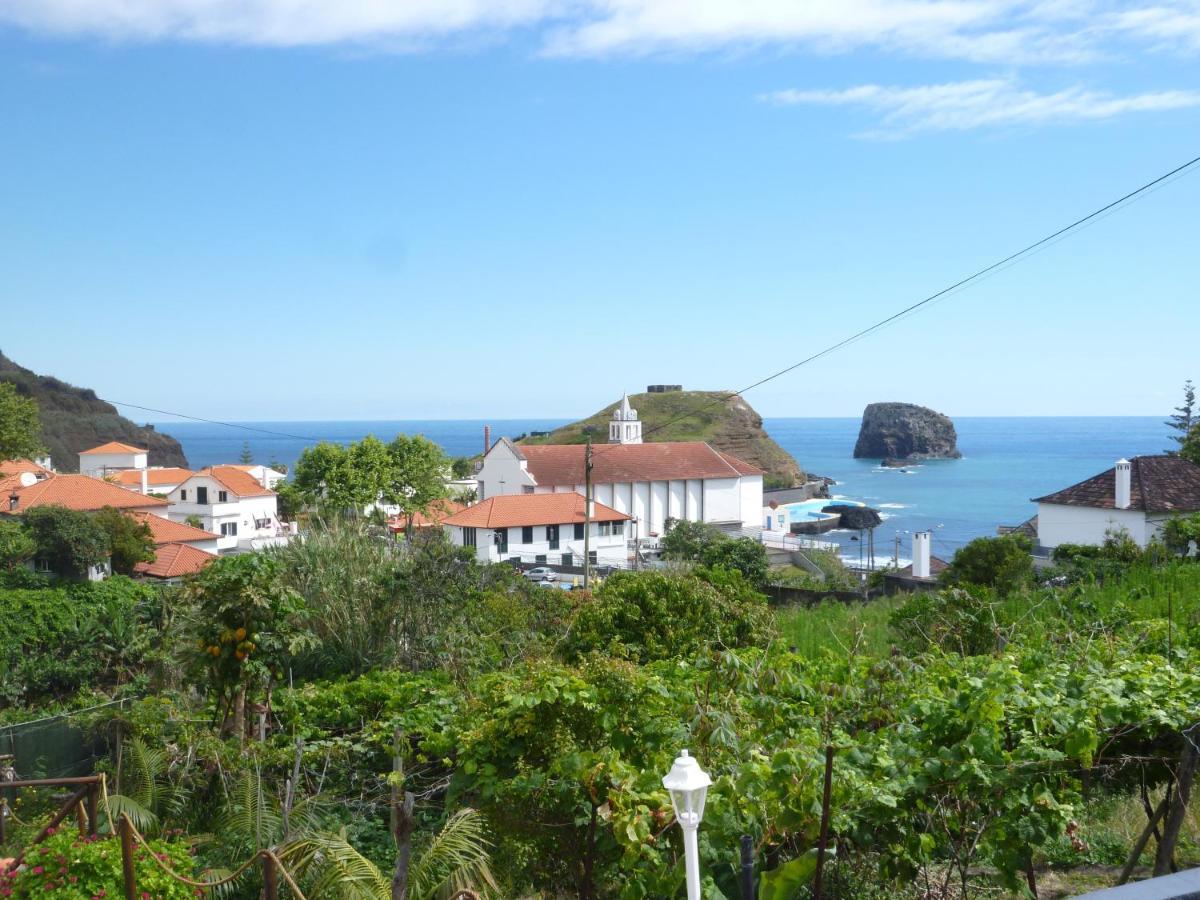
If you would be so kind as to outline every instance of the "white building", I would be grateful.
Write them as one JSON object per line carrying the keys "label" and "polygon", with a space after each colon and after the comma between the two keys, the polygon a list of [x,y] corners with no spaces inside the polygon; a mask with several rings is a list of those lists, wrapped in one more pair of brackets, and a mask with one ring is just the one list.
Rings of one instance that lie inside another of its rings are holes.
{"label": "white building", "polygon": [[635,410],[630,407],[627,394],[624,394],[621,403],[614,412],[613,417],[609,424],[609,444],[642,444],[642,427]]}
{"label": "white building", "polygon": [[147,468],[148,450],[114,441],[97,446],[79,453],[79,470],[81,474],[97,478],[103,478],[108,475],[125,470]]}
{"label": "white building", "polygon": [[266,488],[273,490],[279,482],[284,480],[288,477],[284,473],[260,464],[237,464],[229,467],[244,471]]}
{"label": "white building", "polygon": [[143,494],[155,494],[166,496],[195,473],[189,469],[177,467],[154,467],[148,468],[130,469],[108,474],[106,480],[132,491]]}
{"label": "white building", "polygon": [[258,549],[290,538],[292,531],[278,520],[276,493],[239,468],[232,466],[215,466],[196,473],[167,495],[171,504],[167,515],[172,521],[184,522],[193,515],[199,519],[204,530],[219,535],[218,547],[222,550],[243,549]]}
{"label": "white building", "polygon": [[1160,533],[1165,522],[1172,516],[1200,511],[1200,467],[1178,457],[1161,455],[1136,457],[1132,460],[1119,460],[1113,468],[1077,484],[1034,500],[1038,505],[1037,524],[1038,544],[1049,549],[1064,544],[1100,545],[1110,531],[1125,531],[1139,546],[1144,547]]}
{"label": "white building", "polygon": [[[612,443],[593,447],[593,500],[631,517],[638,540],[663,535],[667,518],[710,523],[728,530],[760,530],[763,526],[762,470],[702,442],[641,442],[641,424],[625,402],[615,412],[612,424],[620,429],[612,435],[630,439],[628,443]],[[480,500],[502,495],[556,493],[585,493],[585,445],[519,445],[502,438],[487,451],[478,474]]]}
{"label": "white building", "polygon": [[[475,548],[477,559],[482,562],[508,561],[535,564],[581,566],[585,556],[585,499],[577,493],[492,496],[443,520],[443,526],[452,544]],[[628,559],[628,515],[599,503],[593,503],[588,548],[593,565],[624,566]]]}

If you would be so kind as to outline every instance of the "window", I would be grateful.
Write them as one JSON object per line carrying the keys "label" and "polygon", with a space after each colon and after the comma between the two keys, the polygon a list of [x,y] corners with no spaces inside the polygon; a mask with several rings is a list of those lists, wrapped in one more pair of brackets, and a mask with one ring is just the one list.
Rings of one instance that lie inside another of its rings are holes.
{"label": "window", "polygon": [[546,525],[547,538],[550,550],[558,549],[560,545],[559,535],[560,527],[559,525]]}
{"label": "window", "polygon": [[522,561],[520,556],[510,556],[507,561],[513,565],[519,566]]}
{"label": "window", "polygon": [[522,491],[523,494],[533,494],[535,489],[531,486],[525,485],[527,486],[523,486]]}
{"label": "window", "polygon": [[624,535],[624,521],[618,521],[613,523],[612,524],[612,535]]}
{"label": "window", "polygon": [[524,544],[529,544],[533,542],[533,526],[522,526],[522,533],[521,542]]}
{"label": "window", "polygon": [[180,489],[180,502],[187,502],[187,489]]}
{"label": "window", "polygon": [[574,540],[580,540],[584,539],[584,527],[583,523],[576,523],[574,526]]}
{"label": "window", "polygon": [[237,522],[227,522],[221,524],[221,532],[222,536],[237,536],[238,532],[238,527]]}
{"label": "window", "polygon": [[547,556],[543,554],[544,555],[535,555],[535,563],[538,565],[543,565],[547,563]]}
{"label": "window", "polygon": [[598,533],[601,536],[608,536],[612,534],[612,522],[599,522]]}
{"label": "window", "polygon": [[473,547],[477,547],[477,529],[473,527],[464,527],[462,530],[463,546]]}
{"label": "window", "polygon": [[260,519],[255,519],[254,524],[256,529],[268,529],[271,525],[271,518],[262,518]]}
{"label": "window", "polygon": [[564,566],[573,566],[573,555],[570,551],[566,553],[562,554],[562,558],[561,563]]}
{"label": "window", "polygon": [[218,492],[218,502],[223,503],[228,502],[228,498],[227,491],[222,490]]}
{"label": "window", "polygon": [[588,553],[590,565],[596,565],[598,562],[598,551],[593,550]]}
{"label": "window", "polygon": [[208,488],[204,486],[196,488],[196,502],[201,505],[208,505]]}
{"label": "window", "polygon": [[495,531],[494,538],[498,553],[503,554],[508,552],[508,528],[500,528]]}

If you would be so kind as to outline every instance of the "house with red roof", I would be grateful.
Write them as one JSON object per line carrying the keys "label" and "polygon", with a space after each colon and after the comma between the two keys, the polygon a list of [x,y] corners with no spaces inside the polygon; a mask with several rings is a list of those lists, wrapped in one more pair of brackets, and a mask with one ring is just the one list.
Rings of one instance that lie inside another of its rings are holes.
{"label": "house with red roof", "polygon": [[280,543],[290,538],[292,531],[278,520],[277,494],[239,466],[221,465],[207,468],[193,474],[168,494],[170,505],[168,516],[173,522],[185,522],[193,516],[200,520],[203,530],[218,535],[219,550],[253,550]]}
{"label": "house with red roof", "polygon": [[[594,446],[592,458],[593,500],[627,516],[640,538],[652,538],[664,533],[667,519],[707,522],[726,530],[760,529],[763,525],[762,470],[703,442],[643,442],[640,422],[626,400],[615,410],[610,429],[610,443]],[[488,450],[477,475],[479,499],[505,495],[556,493],[585,494],[585,445],[560,445],[516,444],[503,437]]]}
{"label": "house with red roof", "polygon": [[1038,506],[1036,521],[1038,543],[1047,549],[1064,544],[1101,545],[1110,532],[1124,531],[1142,548],[1160,534],[1167,520],[1174,516],[1200,512],[1200,467],[1178,456],[1152,455],[1118,460],[1114,467],[1074,485],[1035,499]]}
{"label": "house with red roof", "polygon": [[167,584],[178,584],[185,576],[193,575],[218,558],[216,554],[206,551],[188,543],[167,543],[156,547],[156,559],[150,563],[140,563],[135,566],[134,573],[141,578]]}
{"label": "house with red roof", "polygon": [[143,469],[147,467],[148,450],[120,442],[111,441],[79,453],[79,474],[100,478],[125,470],[134,469]]}
{"label": "house with red roof", "polygon": [[[586,514],[584,496],[573,492],[496,495],[444,518],[442,524],[452,544],[473,548],[479,561],[575,566],[582,565],[585,558],[585,543],[593,565],[624,565],[628,558],[628,525],[632,517],[595,501],[589,518]],[[585,533],[590,527],[590,537],[585,541]]]}

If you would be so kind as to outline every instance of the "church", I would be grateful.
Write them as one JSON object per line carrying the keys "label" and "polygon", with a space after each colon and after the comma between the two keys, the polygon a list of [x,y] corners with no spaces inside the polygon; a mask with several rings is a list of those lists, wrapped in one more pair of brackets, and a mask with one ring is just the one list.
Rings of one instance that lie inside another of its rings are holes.
{"label": "church", "polygon": [[[609,422],[609,443],[593,445],[592,464],[593,501],[632,517],[636,533],[644,539],[663,535],[668,518],[709,523],[730,532],[761,531],[763,471],[704,442],[643,442],[642,423],[625,395]],[[585,495],[585,444],[540,444],[518,445],[504,437],[489,447],[477,475],[479,500],[500,495],[574,492]]]}

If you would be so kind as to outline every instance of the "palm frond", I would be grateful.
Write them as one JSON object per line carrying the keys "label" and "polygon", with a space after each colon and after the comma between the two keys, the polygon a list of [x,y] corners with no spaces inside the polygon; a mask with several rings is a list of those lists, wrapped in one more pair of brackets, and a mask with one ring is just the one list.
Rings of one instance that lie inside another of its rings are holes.
{"label": "palm frond", "polygon": [[108,817],[115,823],[122,814],[127,815],[134,826],[140,832],[144,834],[152,834],[159,827],[159,819],[157,815],[136,799],[122,794],[110,793],[106,797],[107,811],[107,816],[100,821],[107,821]]}
{"label": "palm frond", "polygon": [[490,869],[491,844],[483,817],[477,810],[465,808],[454,813],[411,867],[409,873],[409,900],[433,900],[440,895],[467,889],[498,889]]}
{"label": "palm frond", "polygon": [[235,779],[217,818],[218,830],[225,842],[246,851],[252,851],[271,846],[275,843],[281,829],[281,818],[275,799],[264,791],[262,781],[257,772],[249,771]]}
{"label": "palm frond", "polygon": [[306,884],[305,893],[309,896],[342,900],[391,900],[391,883],[375,865],[361,854],[340,834],[325,832],[315,832],[288,842],[278,850],[279,859],[292,875]]}
{"label": "palm frond", "polygon": [[127,761],[125,766],[124,775],[123,793],[147,809],[157,811],[158,803],[161,793],[162,782],[166,773],[168,758],[166,751],[159,747],[151,747],[138,737],[133,737],[127,741],[125,751]]}

